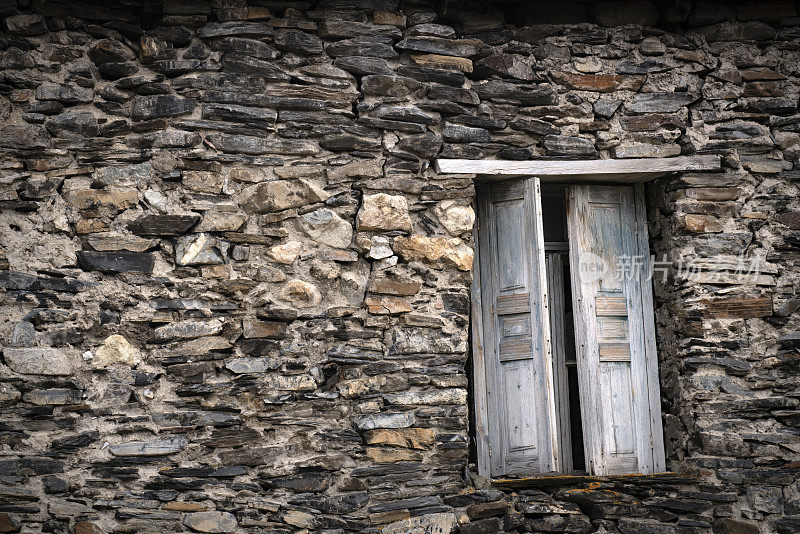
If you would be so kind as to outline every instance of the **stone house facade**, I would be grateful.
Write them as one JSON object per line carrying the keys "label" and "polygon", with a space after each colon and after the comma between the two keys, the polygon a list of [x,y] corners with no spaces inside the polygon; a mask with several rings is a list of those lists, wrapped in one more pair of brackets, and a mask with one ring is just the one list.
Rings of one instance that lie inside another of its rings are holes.
{"label": "stone house facade", "polygon": [[[800,343],[799,324],[800,188],[800,13],[796,2],[723,3],[701,0],[610,2],[456,2],[416,0],[223,1],[219,0],[109,1],[0,1],[0,307],[0,532],[493,533],[497,532],[786,534],[800,531]],[[463,160],[529,165],[543,159],[566,166],[619,160],[657,170],[639,177],[649,251],[666,271],[652,280],[659,427],[666,467],[651,474],[595,472],[526,477],[496,476],[480,462],[475,365],[474,229],[487,173],[470,173]],[[742,261],[758,263],[757,273],[741,270]]]}

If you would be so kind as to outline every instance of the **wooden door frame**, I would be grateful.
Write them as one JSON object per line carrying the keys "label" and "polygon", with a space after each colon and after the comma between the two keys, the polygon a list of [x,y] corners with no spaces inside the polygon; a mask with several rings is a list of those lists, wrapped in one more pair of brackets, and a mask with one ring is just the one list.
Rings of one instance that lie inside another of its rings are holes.
{"label": "wooden door frame", "polygon": [[[597,182],[616,183],[620,185],[645,182],[671,173],[691,171],[721,171],[721,157],[716,155],[701,155],[670,158],[584,160],[538,160],[528,161],[440,159],[435,162],[435,169],[439,174],[469,175],[476,181],[506,180],[514,178],[537,177],[543,182]],[[471,304],[471,318],[473,382],[473,391],[478,471],[479,476],[490,478],[488,406],[486,395],[486,363],[483,345],[484,329],[482,311],[480,269],[472,268]],[[473,229],[473,248],[475,252],[474,265],[479,265],[477,222]]]}

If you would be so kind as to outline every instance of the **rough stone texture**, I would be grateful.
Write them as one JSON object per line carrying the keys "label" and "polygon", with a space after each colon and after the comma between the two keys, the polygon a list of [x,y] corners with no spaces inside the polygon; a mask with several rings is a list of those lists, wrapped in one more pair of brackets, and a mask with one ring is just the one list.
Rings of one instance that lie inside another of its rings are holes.
{"label": "rough stone texture", "polygon": [[186,514],[183,519],[183,524],[195,531],[206,533],[231,533],[236,531],[237,527],[237,522],[234,515],[228,512],[208,511],[206,512],[196,512]]}
{"label": "rough stone texture", "polygon": [[358,229],[366,231],[380,231],[401,230],[407,232],[412,232],[412,222],[409,214],[407,201],[405,197],[398,195],[391,195],[383,193],[364,196],[362,205],[357,218]]}
{"label": "rough stone texture", "polygon": [[[481,533],[504,532],[790,533],[800,531],[800,352],[800,205],[799,14],[796,2],[481,2],[377,1],[261,2],[232,1],[96,2],[0,2],[0,77],[0,532],[158,532]],[[646,186],[652,251],[657,264],[655,292],[659,369],[668,468],[681,475],[630,477],[505,490],[475,475],[468,401],[469,303],[475,192],[471,177],[436,174],[435,158],[567,159],[674,156],[712,153],[722,157],[722,171],[668,175]],[[760,260],[760,274],[749,279],[738,264],[738,255]],[[689,276],[674,270],[680,257],[693,263]]]}
{"label": "rough stone texture", "polygon": [[107,338],[101,346],[94,351],[94,357],[91,364],[100,367],[106,367],[117,364],[127,365],[133,367],[141,362],[141,354],[139,350],[134,347],[122,336],[118,334],[113,334]]}
{"label": "rough stone texture", "polygon": [[4,347],[3,352],[5,362],[12,371],[22,374],[37,375],[70,375],[78,368],[77,359],[68,349],[40,348]]}

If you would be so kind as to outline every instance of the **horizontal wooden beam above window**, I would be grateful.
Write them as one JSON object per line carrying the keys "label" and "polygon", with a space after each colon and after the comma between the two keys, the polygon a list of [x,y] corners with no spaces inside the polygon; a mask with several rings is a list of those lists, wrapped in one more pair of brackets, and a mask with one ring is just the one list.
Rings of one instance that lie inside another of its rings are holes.
{"label": "horizontal wooden beam above window", "polygon": [[543,181],[596,181],[639,182],[648,181],[668,173],[690,171],[719,171],[721,167],[721,157],[717,155],[697,155],[669,158],[615,159],[585,160],[535,160],[521,161],[499,160],[439,159],[435,162],[438,173],[453,174],[470,174],[481,180],[495,180],[526,176],[537,176]]}

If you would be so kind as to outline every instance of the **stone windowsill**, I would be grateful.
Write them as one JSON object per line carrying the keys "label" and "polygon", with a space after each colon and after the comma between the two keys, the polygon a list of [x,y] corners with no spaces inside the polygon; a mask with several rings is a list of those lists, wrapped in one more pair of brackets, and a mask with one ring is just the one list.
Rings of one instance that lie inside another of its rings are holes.
{"label": "stone windowsill", "polygon": [[491,479],[491,484],[499,488],[520,489],[536,487],[573,485],[598,482],[627,483],[646,485],[651,484],[689,484],[697,482],[698,478],[694,475],[671,472],[649,474],[632,474],[599,476],[580,474],[565,474],[555,473],[519,478],[505,478]]}

